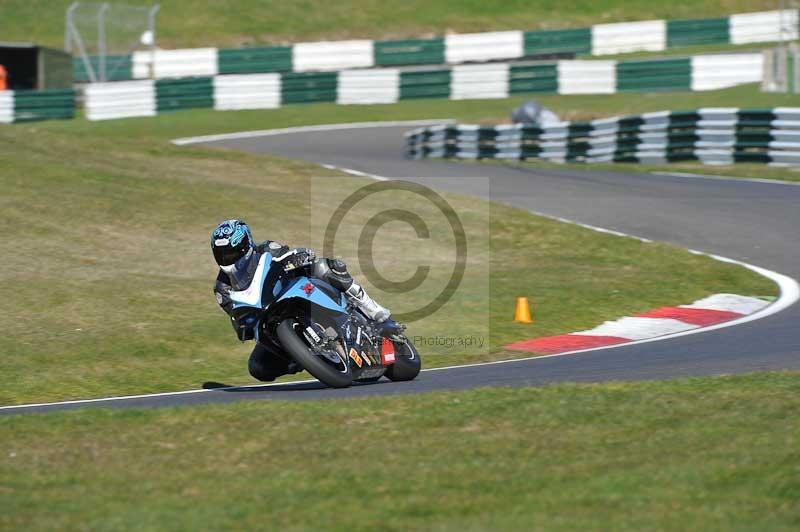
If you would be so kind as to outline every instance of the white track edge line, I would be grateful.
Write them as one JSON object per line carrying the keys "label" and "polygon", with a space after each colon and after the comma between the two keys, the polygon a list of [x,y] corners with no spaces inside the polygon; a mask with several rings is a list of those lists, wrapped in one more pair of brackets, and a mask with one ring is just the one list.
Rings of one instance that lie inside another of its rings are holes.
{"label": "white track edge line", "polygon": [[424,120],[395,121],[381,122],[363,122],[328,124],[308,126],[301,126],[277,129],[260,130],[201,136],[179,138],[171,140],[172,144],[180,146],[201,143],[262,137],[297,133],[320,132],[340,130],[384,127],[419,126],[456,123],[454,119],[428,119]]}
{"label": "white track edge line", "polygon": [[[795,279],[771,270],[733,259],[693,249],[688,249],[690,253],[707,256],[718,261],[742,266],[778,284],[780,294],[777,300],[757,312],[729,321],[713,325],[646,339],[627,342],[610,346],[604,346],[561,353],[470,364],[424,369],[423,372],[438,371],[450,369],[467,368],[553,358],[601,350],[607,350],[696,334],[738,325],[768,317],[789,307],[800,299],[800,285]],[[279,385],[309,383],[316,382],[315,379],[299,381],[288,381],[277,383],[227,387],[223,388],[193,390],[89,399],[44,403],[0,406],[0,410],[23,409],[39,407],[76,404],[85,404],[141,398],[183,395],[235,389],[269,387]],[[621,232],[609,230],[583,223],[530,210],[532,214],[597,231],[623,237],[633,238],[645,242],[652,242],[652,240]],[[355,174],[382,180],[391,179],[384,177],[361,172]],[[356,171],[323,164],[326,168],[352,172]]]}
{"label": "white track edge line", "polygon": [[706,179],[719,181],[740,182],[763,184],[770,184],[794,186],[800,186],[800,182],[785,181],[781,180],[764,178],[740,177],[706,174],[698,174],[679,172],[674,172],[652,171],[650,175],[695,179]]}
{"label": "white track edge line", "polygon": [[294,381],[285,381],[272,383],[235,386],[227,386],[216,388],[206,388],[173,392],[167,392],[97,398],[60,401],[56,402],[16,405],[0,406],[0,410],[20,409],[42,407],[79,404],[95,403],[147,398],[197,394],[219,391],[260,388],[291,384],[315,383],[320,381],[314,379]]}

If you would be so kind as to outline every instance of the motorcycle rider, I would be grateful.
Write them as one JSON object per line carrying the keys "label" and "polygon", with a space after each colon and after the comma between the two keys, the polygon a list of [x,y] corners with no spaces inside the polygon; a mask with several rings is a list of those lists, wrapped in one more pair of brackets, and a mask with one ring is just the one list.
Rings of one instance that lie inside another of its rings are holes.
{"label": "motorcycle rider", "polygon": [[[352,277],[348,272],[346,264],[341,259],[317,258],[312,250],[305,248],[291,248],[278,242],[267,240],[261,243],[255,243],[249,227],[243,220],[231,219],[222,222],[212,231],[211,240],[212,252],[219,269],[214,288],[216,299],[221,308],[229,315],[232,325],[240,341],[254,339],[256,320],[251,316],[235,316],[229,292],[245,290],[250,285],[261,256],[268,252],[272,260],[284,263],[284,270],[300,270],[307,276],[321,279],[343,292],[348,299],[368,317],[380,323],[388,319],[390,315],[389,310],[376,303]],[[282,353],[277,353],[257,342],[250,356],[248,367],[251,375],[258,380],[271,381],[281,375],[298,372],[303,369]]]}

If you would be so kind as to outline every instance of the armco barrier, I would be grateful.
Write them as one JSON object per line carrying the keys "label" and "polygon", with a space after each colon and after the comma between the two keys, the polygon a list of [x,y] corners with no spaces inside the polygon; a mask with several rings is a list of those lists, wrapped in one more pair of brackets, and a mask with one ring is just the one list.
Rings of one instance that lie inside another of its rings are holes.
{"label": "armco barrier", "polygon": [[664,51],[667,46],[667,23],[663,20],[654,20],[650,21],[596,25],[592,27],[592,55],[608,55],[636,51]]}
{"label": "armco barrier", "polygon": [[213,108],[215,89],[212,77],[197,77],[169,80],[157,80],[155,83],[156,105],[158,113],[196,108]]}
{"label": "armco barrier", "polygon": [[218,74],[235,74],[258,73],[287,72],[292,70],[292,49],[288,46],[267,47],[219,50],[218,55]]}
{"label": "armco barrier", "polygon": [[[691,58],[679,58],[677,59],[666,59],[658,62],[654,61],[630,61],[618,63],[616,74],[616,87],[618,92],[667,91],[691,90],[693,76]],[[702,69],[697,74],[702,75]]]}
{"label": "armco barrier", "polygon": [[140,80],[110,83],[100,83],[87,85],[85,89],[85,112],[88,120],[101,120],[117,118],[154,116],[157,112],[155,82],[151,80]]}
{"label": "armco barrier", "polygon": [[[174,77],[248,73],[299,72],[375,67],[383,67],[497,61],[556,54],[590,54],[596,56],[641,51],[662,51],[669,48],[703,44],[741,44],[798,39],[798,9],[787,10],[737,14],[719,18],[668,21],[660,20],[602,24],[586,28],[534,31],[506,31],[466,34],[455,34],[428,39],[387,40],[375,41],[368,40],[300,43],[289,46],[275,46],[235,49],[202,48],[135,52],[132,56],[115,56],[108,61],[115,63],[112,80]],[[75,59],[75,79],[82,82],[89,81],[82,61]]]}
{"label": "armco barrier", "polygon": [[300,72],[334,70],[368,67],[374,66],[373,42],[369,40],[357,40],[352,41],[324,42],[299,43],[292,46],[292,59],[293,71]]}
{"label": "armco barrier", "polygon": [[616,61],[559,61],[557,65],[558,79],[558,94],[611,94],[616,92]]}
{"label": "armco barrier", "polygon": [[716,54],[714,55],[699,55],[691,58],[691,89],[695,91],[714,90],[728,87],[743,83],[758,82],[763,79],[763,54]]}
{"label": "armco barrier", "polygon": [[220,76],[214,77],[214,109],[219,110],[262,109],[279,107],[281,103],[281,82],[279,74],[271,73],[269,74],[251,74]]}
{"label": "armco barrier", "polygon": [[0,91],[0,123],[13,123],[14,119],[14,95],[12,91]]}
{"label": "armco barrier", "polygon": [[396,69],[377,69],[373,70],[350,70],[340,72],[338,77],[337,98],[337,104],[377,104],[397,102],[400,98],[400,72]]}
{"label": "armco barrier", "polygon": [[592,54],[592,28],[586,28],[572,29],[537,31],[530,31],[524,32],[524,48],[526,56],[558,54]]}
{"label": "armco barrier", "polygon": [[91,120],[144,116],[167,111],[195,108],[234,109],[272,108],[294,103],[335,102],[342,104],[379,104],[419,98],[477,99],[504,98],[514,94],[605,94],[628,92],[707,90],[760,81],[764,75],[762,53],[697,56],[692,58],[621,62],[600,60],[561,61],[550,63],[492,63],[457,65],[449,68],[385,69],[358,69],[328,72],[248,74],[139,81],[88,85],[86,91],[87,117]]}
{"label": "armco barrier", "polygon": [[445,46],[443,38],[434,38],[432,39],[418,39],[375,41],[374,45],[375,65],[382,66],[441,64],[445,63]]}
{"label": "armco barrier", "polygon": [[543,126],[508,125],[494,126],[446,125],[421,128],[406,134],[406,154],[412,158],[437,157],[475,159],[485,158],[518,160],[539,159],[556,162],[634,162],[654,164],[677,161],[695,161],[715,165],[743,162],[779,165],[800,165],[800,108],[747,109],[725,108],[707,108],[689,111],[648,113],[641,115],[581,122],[567,122]]}
{"label": "armco barrier", "polygon": [[75,117],[75,91],[71,89],[52,89],[48,90],[0,91],[0,123],[10,123],[54,119],[67,119]]}

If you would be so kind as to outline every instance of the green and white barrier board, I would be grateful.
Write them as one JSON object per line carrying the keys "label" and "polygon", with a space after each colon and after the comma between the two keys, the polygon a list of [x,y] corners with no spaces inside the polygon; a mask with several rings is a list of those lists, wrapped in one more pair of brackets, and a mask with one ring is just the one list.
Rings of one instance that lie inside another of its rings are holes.
{"label": "green and white barrier board", "polygon": [[[678,47],[705,44],[741,44],[798,39],[798,9],[737,14],[720,18],[684,20],[656,20],[595,25],[588,28],[536,31],[505,31],[450,35],[428,39],[385,40],[379,41],[363,40],[298,43],[292,45],[237,49],[202,48],[135,52],[129,56],[112,56],[108,62],[111,80],[179,77],[230,74],[283,72],[335,71],[358,68],[452,64],[511,60],[556,54],[588,54],[596,56],[642,51],[656,52]],[[82,61],[75,59],[75,80],[89,81]]]}
{"label": "green and white barrier board", "polygon": [[300,72],[226,75],[154,80],[145,80],[86,85],[85,94],[86,115],[91,120],[147,116],[169,111],[196,108],[213,108],[218,110],[274,108],[289,104],[323,102],[346,104],[378,104],[420,98],[467,99],[505,98],[517,94],[606,94],[632,92],[709,90],[762,81],[764,56],[760,53],[699,55],[691,58],[641,61],[574,60],[545,63],[493,63],[458,65],[443,68],[389,69],[359,69],[325,72]]}
{"label": "green and white barrier board", "polygon": [[66,119],[75,117],[75,91],[71,89],[50,89],[47,90],[0,91],[0,123],[11,123],[55,119]]}

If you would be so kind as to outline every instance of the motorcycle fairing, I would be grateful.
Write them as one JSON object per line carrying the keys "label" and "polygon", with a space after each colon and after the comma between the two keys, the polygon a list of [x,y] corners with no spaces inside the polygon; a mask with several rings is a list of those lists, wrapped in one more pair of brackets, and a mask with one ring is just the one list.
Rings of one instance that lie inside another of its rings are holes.
{"label": "motorcycle fairing", "polygon": [[[303,277],[297,277],[291,281],[289,286],[278,298],[275,303],[281,302],[293,298],[297,298],[308,301],[326,309],[341,313],[347,313],[346,305],[343,294],[338,293],[338,298],[332,298],[328,290],[317,289],[320,285],[320,281]],[[308,293],[302,287],[308,283],[313,284],[316,288]]]}
{"label": "motorcycle fairing", "polygon": [[271,268],[271,256],[268,252],[261,255],[252,281],[246,290],[238,291],[230,290],[229,296],[233,304],[234,309],[242,307],[251,307],[261,309],[262,295],[265,281]]}
{"label": "motorcycle fairing", "polygon": [[354,379],[380,377],[385,371],[385,365],[381,359],[380,344],[374,345],[367,332],[370,328],[366,318],[359,313],[354,314],[358,317],[351,324],[349,316],[347,299],[343,293],[323,280],[301,276],[290,279],[285,279],[280,263],[274,261],[269,253],[265,253],[260,258],[251,283],[246,290],[230,291],[229,296],[233,304],[234,311],[244,317],[251,309],[260,313],[267,311],[253,328],[256,342],[262,342],[267,315],[278,317],[283,315],[285,309],[296,309],[297,305],[307,310],[316,308],[342,336],[345,352],[354,349],[363,362],[360,366],[354,363],[352,357],[345,357],[352,368]]}

